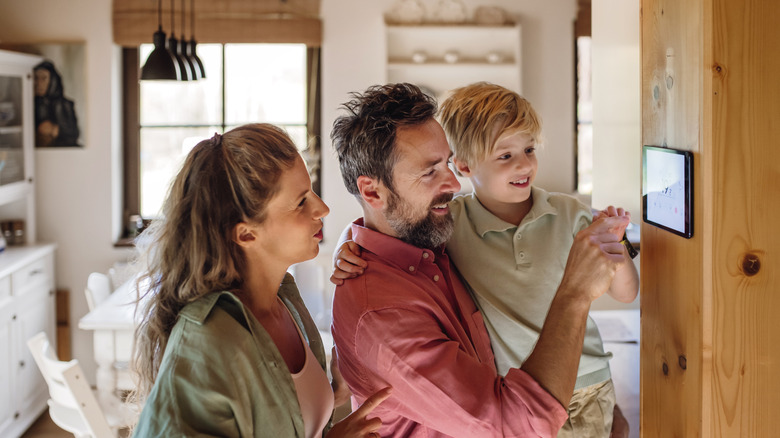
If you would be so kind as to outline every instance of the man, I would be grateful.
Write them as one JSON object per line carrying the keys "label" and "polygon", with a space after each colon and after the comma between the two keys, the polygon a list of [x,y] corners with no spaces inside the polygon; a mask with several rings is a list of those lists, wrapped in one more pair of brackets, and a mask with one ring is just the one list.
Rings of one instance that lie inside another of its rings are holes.
{"label": "man", "polygon": [[590,302],[608,289],[617,268],[624,262],[623,248],[619,241],[628,222],[628,217],[604,218],[579,233],[572,247],[564,276],[533,352],[519,369],[510,369],[504,378],[498,375],[483,319],[443,249],[454,226],[447,204],[461,187],[447,165],[451,155],[443,130],[433,117],[437,107],[434,100],[409,83],[373,87],[344,105],[348,113],[336,120],[332,134],[346,188],[358,198],[365,215],[351,226],[352,239],[363,248],[362,257],[368,262],[364,274],[337,287],[333,308],[333,332],[338,351],[339,367],[358,404],[382,387],[393,386],[393,395],[374,411],[382,420],[381,436],[469,437],[484,436],[555,436],[566,418],[566,409],[574,387]]}

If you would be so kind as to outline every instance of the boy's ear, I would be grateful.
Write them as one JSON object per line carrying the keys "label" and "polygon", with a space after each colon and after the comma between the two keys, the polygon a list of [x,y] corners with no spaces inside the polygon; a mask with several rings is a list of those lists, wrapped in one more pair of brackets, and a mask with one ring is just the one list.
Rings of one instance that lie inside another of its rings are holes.
{"label": "boy's ear", "polygon": [[455,168],[460,175],[465,177],[469,177],[471,173],[471,171],[467,163],[461,160],[454,157],[451,159],[453,160],[453,164]]}
{"label": "boy's ear", "polygon": [[357,180],[357,186],[362,200],[373,208],[380,209],[384,206],[385,200],[384,186],[374,179],[364,175],[360,175]]}
{"label": "boy's ear", "polygon": [[234,226],[232,233],[232,240],[240,246],[245,248],[249,246],[257,240],[256,231],[245,222],[241,222]]}

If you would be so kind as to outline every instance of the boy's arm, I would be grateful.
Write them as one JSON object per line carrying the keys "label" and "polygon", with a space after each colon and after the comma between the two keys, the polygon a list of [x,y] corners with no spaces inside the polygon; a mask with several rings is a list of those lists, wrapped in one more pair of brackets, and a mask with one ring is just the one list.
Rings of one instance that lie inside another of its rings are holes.
{"label": "boy's arm", "polygon": [[623,303],[630,303],[634,301],[638,293],[639,283],[639,277],[633,261],[629,255],[627,249],[623,249],[625,262],[617,271],[610,287],[607,293],[616,300]]}
{"label": "boy's arm", "polygon": [[333,271],[329,281],[338,286],[343,284],[344,280],[356,277],[362,274],[367,264],[361,257],[361,248],[352,240],[351,227],[350,223],[345,229],[340,236],[335,250],[333,256]]}
{"label": "boy's arm", "polygon": [[[617,271],[608,291],[607,294],[617,301],[625,303],[632,303],[638,294],[639,284],[639,277],[635,266],[626,248],[623,251],[625,261]],[[622,208],[617,208],[613,206],[609,206],[605,210],[599,211],[594,211],[594,221],[601,217],[630,217],[630,213]]]}

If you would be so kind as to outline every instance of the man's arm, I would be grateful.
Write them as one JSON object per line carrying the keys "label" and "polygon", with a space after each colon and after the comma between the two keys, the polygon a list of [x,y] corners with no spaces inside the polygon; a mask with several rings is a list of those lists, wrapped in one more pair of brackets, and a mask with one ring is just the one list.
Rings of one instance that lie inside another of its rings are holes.
{"label": "man's arm", "polygon": [[627,216],[599,218],[590,226],[578,233],[571,248],[561,283],[553,300],[538,341],[533,351],[521,368],[533,377],[564,406],[568,406],[575,385],[579,361],[581,354],[588,313],[591,302],[607,291],[617,270],[625,263],[624,248],[619,240],[629,221]]}

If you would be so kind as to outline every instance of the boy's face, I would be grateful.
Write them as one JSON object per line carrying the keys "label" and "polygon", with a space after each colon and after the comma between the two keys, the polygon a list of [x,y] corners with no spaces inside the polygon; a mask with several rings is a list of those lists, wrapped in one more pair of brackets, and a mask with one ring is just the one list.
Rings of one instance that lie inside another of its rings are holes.
{"label": "boy's face", "polygon": [[493,150],[485,159],[470,166],[464,167],[461,163],[457,163],[459,170],[471,180],[478,198],[487,209],[501,217],[498,212],[510,210],[521,204],[530,204],[531,186],[535,178],[537,170],[537,159],[535,153],[535,142],[530,135],[517,132],[507,132],[500,135]]}

